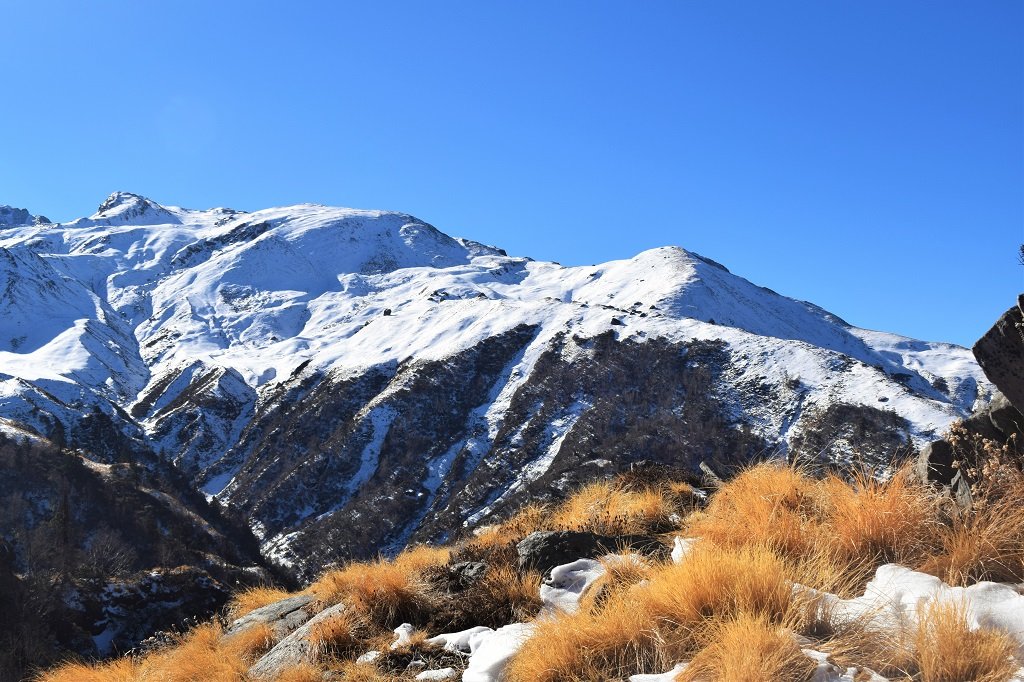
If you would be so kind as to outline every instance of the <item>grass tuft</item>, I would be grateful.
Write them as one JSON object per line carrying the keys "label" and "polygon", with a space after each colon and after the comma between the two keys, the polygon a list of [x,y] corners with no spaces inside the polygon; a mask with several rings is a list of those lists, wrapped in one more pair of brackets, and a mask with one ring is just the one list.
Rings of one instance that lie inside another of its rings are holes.
{"label": "grass tuft", "polygon": [[265,586],[249,588],[234,595],[228,606],[228,616],[233,619],[238,619],[258,609],[295,595],[285,590]]}
{"label": "grass tuft", "polygon": [[761,614],[740,613],[733,618],[716,622],[706,633],[708,640],[677,679],[681,682],[700,682],[713,679],[718,682],[748,682],[754,680],[771,680],[777,682],[804,682],[810,678],[816,666],[815,662],[802,653],[791,629],[773,622]]}
{"label": "grass tuft", "polygon": [[969,625],[966,606],[955,602],[937,602],[932,600],[920,615],[915,641],[915,646],[921,682],[961,682],[968,679],[977,682],[1005,682],[1011,678],[1018,666],[1012,657],[1017,648],[1016,642],[1008,635],[1002,632],[985,628],[972,630]]}

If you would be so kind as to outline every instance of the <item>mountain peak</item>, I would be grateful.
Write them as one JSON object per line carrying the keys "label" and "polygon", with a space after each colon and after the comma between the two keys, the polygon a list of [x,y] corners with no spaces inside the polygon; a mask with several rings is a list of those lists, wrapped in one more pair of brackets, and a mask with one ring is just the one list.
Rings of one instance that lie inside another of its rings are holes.
{"label": "mountain peak", "polygon": [[173,223],[181,223],[177,216],[166,208],[146,197],[129,192],[115,191],[98,207],[97,211],[90,219],[110,223],[156,224]]}
{"label": "mountain peak", "polygon": [[0,227],[12,227],[28,225],[34,225],[49,224],[51,221],[44,216],[37,216],[30,214],[28,210],[23,208],[18,208],[7,205],[0,205]]}

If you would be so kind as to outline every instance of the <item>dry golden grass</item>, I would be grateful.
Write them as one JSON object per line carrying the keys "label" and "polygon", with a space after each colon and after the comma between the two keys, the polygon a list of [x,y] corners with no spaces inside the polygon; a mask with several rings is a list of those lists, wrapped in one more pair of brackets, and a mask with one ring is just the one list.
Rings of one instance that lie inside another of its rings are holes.
{"label": "dry golden grass", "polygon": [[679,511],[679,505],[665,489],[658,487],[641,487],[627,486],[618,480],[596,482],[582,488],[554,510],[550,517],[549,526],[561,529],[587,531],[608,535],[645,533],[655,529],[662,530],[671,525],[670,518]]}
{"label": "dry golden grass", "polygon": [[658,634],[642,609],[637,608],[621,593],[611,605],[596,614],[581,611],[576,614],[566,614],[554,619],[537,622],[536,630],[510,662],[506,672],[507,682],[578,682],[614,679],[640,671],[654,671],[668,663],[661,657],[658,645]]}
{"label": "dry golden grass", "polygon": [[599,481],[583,487],[559,505],[552,507],[535,504],[528,505],[505,522],[489,527],[478,533],[466,543],[467,550],[475,556],[489,554],[512,545],[531,533],[540,530],[577,530],[609,535],[661,532],[673,527],[691,502],[693,489],[686,483],[669,481],[648,485],[640,485],[617,478],[612,480]]}
{"label": "dry golden grass", "polygon": [[785,563],[770,550],[759,548],[721,549],[706,543],[693,549],[682,563],[653,566],[647,574],[647,581],[628,584],[636,575],[626,575],[626,584],[610,592],[598,609],[583,602],[579,612],[538,623],[537,629],[510,663],[509,682],[550,682],[604,680],[636,673],[658,671],[696,653],[718,621],[752,615],[774,624],[801,622],[805,613],[794,599]]}
{"label": "dry golden grass", "polygon": [[513,567],[505,565],[489,568],[480,583],[473,588],[473,597],[476,602],[476,610],[487,609],[501,613],[505,622],[515,622],[532,618],[542,606],[539,596],[541,576],[535,572],[520,573]]}
{"label": "dry golden grass", "polygon": [[937,576],[952,585],[967,585],[983,580],[1010,582],[1024,582],[1024,514],[1020,503],[1024,500],[1024,483],[1017,480],[1000,491],[999,496],[993,499],[982,498],[970,510],[954,512],[951,523],[940,531],[940,550],[924,560],[918,569]]}
{"label": "dry golden grass", "polygon": [[350,612],[344,611],[317,623],[311,628],[308,639],[321,652],[340,655],[353,651],[359,646],[364,629],[356,616]]}
{"label": "dry golden grass", "polygon": [[288,591],[276,588],[262,586],[249,588],[234,595],[228,606],[228,614],[231,619],[238,619],[257,609],[295,595]]}
{"label": "dry golden grass", "polygon": [[884,482],[863,474],[855,477],[852,484],[832,476],[817,484],[821,494],[819,514],[822,520],[817,539],[818,543],[830,543],[839,554],[851,560],[871,558],[878,562],[913,562],[934,545],[939,529],[936,496],[930,488],[912,479],[909,469],[901,469]]}
{"label": "dry golden grass", "polygon": [[594,581],[580,599],[580,606],[581,610],[597,611],[612,602],[612,596],[617,593],[628,589],[642,581],[649,579],[652,571],[652,565],[647,561],[638,557],[634,560],[615,560],[605,559],[599,560],[605,572]]}
{"label": "dry golden grass", "polygon": [[700,682],[706,680],[721,682],[748,682],[756,680],[770,680],[774,682],[804,682],[810,678],[816,664],[802,652],[791,629],[773,622],[761,614],[740,613],[736,617],[716,622],[707,632],[708,641],[694,657],[687,668],[676,679],[680,682]]}
{"label": "dry golden grass", "polygon": [[1007,634],[989,629],[971,630],[968,624],[966,606],[955,603],[937,603],[933,601],[925,609],[920,618],[915,640],[916,656],[921,682],[961,682],[967,680],[978,682],[1004,682],[1012,677],[1018,665],[1011,657],[1017,649],[1016,642]]}
{"label": "dry golden grass", "polygon": [[815,483],[795,468],[766,464],[760,464],[741,473],[716,491],[705,511],[692,516],[688,525],[691,533],[725,547],[735,547],[756,544],[775,547],[790,555],[805,554],[813,548],[816,534],[814,519],[815,497]]}
{"label": "dry golden grass", "polygon": [[762,615],[771,622],[781,622],[794,613],[795,604],[787,565],[772,551],[763,547],[719,548],[705,542],[697,544],[681,563],[664,565],[652,572],[649,582],[632,592],[649,619],[659,623],[661,627],[676,631],[676,644],[688,647],[699,638],[699,631],[708,619],[734,617],[742,613]]}
{"label": "dry golden grass", "polygon": [[267,623],[259,623],[237,633],[226,637],[220,644],[221,649],[232,657],[236,657],[244,661],[251,663],[273,646],[275,642],[275,637],[272,629]]}
{"label": "dry golden grass", "polygon": [[215,624],[200,625],[185,635],[177,646],[161,650],[145,658],[140,665],[141,679],[145,681],[156,680],[163,682],[237,682],[247,670],[250,664],[240,656],[220,647],[221,635],[221,628]]}
{"label": "dry golden grass", "polygon": [[78,663],[67,663],[56,669],[43,673],[34,679],[38,682],[141,682],[139,667],[135,662],[129,659],[119,659],[101,665]]}
{"label": "dry golden grass", "polygon": [[353,563],[341,569],[329,572],[308,588],[322,605],[331,605],[344,601],[358,614],[371,623],[380,627],[391,628],[404,621],[413,621],[423,616],[430,608],[430,597],[422,574],[428,569],[445,564],[449,559],[449,550],[422,546],[404,552],[392,560],[381,560],[370,563]]}
{"label": "dry golden grass", "polygon": [[322,682],[324,678],[323,671],[315,666],[307,664],[300,664],[284,671],[275,678],[273,682]]}
{"label": "dry golden grass", "polygon": [[[339,679],[349,682],[392,682],[395,678],[383,673],[373,665],[356,663],[352,661],[344,661],[332,667],[332,672],[338,675]],[[297,680],[294,682],[307,682],[304,680]]]}
{"label": "dry golden grass", "polygon": [[690,532],[724,546],[746,546],[754,544],[774,547],[787,556],[799,559],[821,554],[853,562],[867,562],[877,565],[891,560],[915,564],[937,544],[940,531],[937,496],[925,485],[914,481],[907,470],[900,470],[884,482],[865,475],[856,475],[851,483],[832,475],[817,481],[796,468],[764,463],[750,468],[719,489],[705,511],[692,516],[688,525]]}

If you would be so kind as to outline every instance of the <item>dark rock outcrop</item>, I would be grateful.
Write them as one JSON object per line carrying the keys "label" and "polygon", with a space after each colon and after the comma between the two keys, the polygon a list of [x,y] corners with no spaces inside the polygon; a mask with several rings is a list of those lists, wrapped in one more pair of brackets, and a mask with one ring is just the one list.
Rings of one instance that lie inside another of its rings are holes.
{"label": "dark rock outcrop", "polygon": [[1017,305],[1007,310],[999,320],[975,344],[972,351],[986,375],[1018,410],[1024,410],[1024,311],[1024,293],[1018,299]]}
{"label": "dark rock outcrop", "polygon": [[597,558],[605,554],[623,551],[634,551],[649,555],[667,555],[667,549],[656,537],[647,535],[631,535],[609,536],[587,532],[569,531],[537,531],[529,535],[516,545],[520,570],[536,570],[545,574],[555,567],[583,558]]}
{"label": "dark rock outcrop", "polygon": [[1024,406],[1024,310],[1024,295],[1020,295],[1016,306],[1009,309],[974,345],[973,352],[988,379],[999,389],[988,404],[963,421],[957,437],[948,436],[925,446],[920,452],[915,463],[915,472],[919,479],[950,487],[955,498],[962,504],[970,502],[970,482],[965,472],[979,465],[976,449],[962,446],[963,441],[991,442],[998,446],[1013,445],[1012,450],[1020,454],[1024,441],[1024,416],[1021,411]]}

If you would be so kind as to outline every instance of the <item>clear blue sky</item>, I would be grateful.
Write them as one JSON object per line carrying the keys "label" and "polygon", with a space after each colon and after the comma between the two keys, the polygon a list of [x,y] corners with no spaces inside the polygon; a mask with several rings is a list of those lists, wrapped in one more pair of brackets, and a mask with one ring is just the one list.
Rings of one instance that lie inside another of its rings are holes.
{"label": "clear blue sky", "polygon": [[0,56],[0,200],[62,221],[91,213],[110,191],[124,188],[172,205],[250,209],[301,202],[407,211],[450,233],[499,245],[512,253],[577,265],[624,257],[658,245],[677,244],[715,259],[756,283],[820,304],[856,325],[970,345],[1024,289],[1024,269],[1015,261],[1024,234],[1024,2],[890,0],[558,2],[138,2],[11,0],[0,3],[4,55]]}

